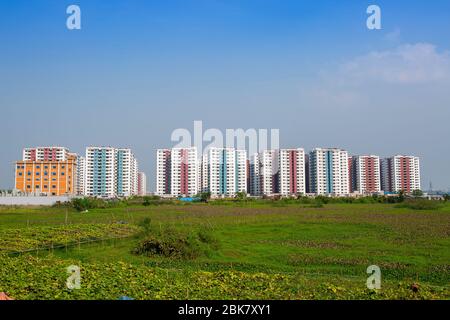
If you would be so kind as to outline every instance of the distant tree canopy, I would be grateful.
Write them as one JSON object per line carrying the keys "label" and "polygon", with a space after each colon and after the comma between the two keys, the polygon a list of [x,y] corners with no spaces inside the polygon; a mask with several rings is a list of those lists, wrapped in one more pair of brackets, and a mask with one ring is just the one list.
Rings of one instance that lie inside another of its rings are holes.
{"label": "distant tree canopy", "polygon": [[211,198],[211,192],[204,192],[200,193],[199,198],[200,196],[201,201],[205,202]]}
{"label": "distant tree canopy", "polygon": [[235,197],[237,198],[235,199],[244,200],[247,196],[247,194],[245,192],[241,191],[242,192],[237,192]]}
{"label": "distant tree canopy", "polygon": [[419,190],[414,190],[412,193],[413,196],[415,197],[419,197],[423,196],[423,192],[422,191],[418,189]]}

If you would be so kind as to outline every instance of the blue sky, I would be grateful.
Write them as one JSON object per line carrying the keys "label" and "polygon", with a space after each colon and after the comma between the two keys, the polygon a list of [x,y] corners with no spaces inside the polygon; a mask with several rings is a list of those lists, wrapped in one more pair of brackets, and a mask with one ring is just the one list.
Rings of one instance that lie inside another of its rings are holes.
{"label": "blue sky", "polygon": [[[88,145],[130,146],[134,150],[149,180],[149,189],[154,189],[155,148],[171,147],[170,135],[175,128],[192,128],[194,120],[202,120],[205,128],[279,128],[282,147],[301,146],[308,150],[317,146],[336,146],[346,148],[353,154],[378,154],[382,157],[399,153],[419,155],[422,159],[423,187],[427,188],[431,180],[435,188],[450,188],[449,158],[450,80],[450,1],[368,1],[182,0],[150,1],[86,0],[78,1],[48,0],[0,0],[0,128],[2,151],[0,155],[0,188],[11,188],[13,184],[13,161],[20,159],[22,147],[40,145],[63,145],[81,154]],[[366,7],[371,4],[380,5],[382,12],[382,30],[371,31],[366,28]],[[70,31],[66,29],[66,8],[71,4],[80,5],[82,13],[82,30]]]}

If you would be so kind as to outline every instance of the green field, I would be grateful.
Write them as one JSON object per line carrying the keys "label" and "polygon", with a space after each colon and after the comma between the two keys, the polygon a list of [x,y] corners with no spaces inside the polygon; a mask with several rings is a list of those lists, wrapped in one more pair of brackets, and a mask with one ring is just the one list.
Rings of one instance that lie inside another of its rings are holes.
{"label": "green field", "polygon": [[[254,201],[255,202],[141,205],[136,203],[101,209],[93,209],[83,213],[62,207],[0,207],[0,289],[16,299],[118,299],[121,295],[139,299],[450,299],[450,204],[427,210],[413,210],[394,204],[327,204],[322,206],[294,203]],[[380,290],[370,290],[366,288],[367,268],[370,264],[380,266],[382,274],[382,286]],[[81,269],[81,289],[73,290],[66,289],[66,267],[77,264]],[[135,250],[146,238],[155,250],[139,254]]]}

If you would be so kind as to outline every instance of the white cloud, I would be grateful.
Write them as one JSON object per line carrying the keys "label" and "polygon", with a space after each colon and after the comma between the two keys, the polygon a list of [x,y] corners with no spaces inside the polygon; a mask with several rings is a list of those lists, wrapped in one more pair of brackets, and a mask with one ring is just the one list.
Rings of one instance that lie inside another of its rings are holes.
{"label": "white cloud", "polygon": [[374,81],[383,82],[391,84],[421,84],[445,81],[450,80],[450,54],[447,50],[441,53],[437,51],[434,45],[427,43],[412,44],[402,45],[392,50],[373,52],[368,54],[354,59],[340,66],[338,73],[340,78],[340,83],[353,84],[361,84],[370,81]]}
{"label": "white cloud", "polygon": [[393,30],[395,31],[389,32],[384,36],[384,39],[390,42],[395,42],[399,41],[401,36],[401,32],[399,28],[397,28]]}

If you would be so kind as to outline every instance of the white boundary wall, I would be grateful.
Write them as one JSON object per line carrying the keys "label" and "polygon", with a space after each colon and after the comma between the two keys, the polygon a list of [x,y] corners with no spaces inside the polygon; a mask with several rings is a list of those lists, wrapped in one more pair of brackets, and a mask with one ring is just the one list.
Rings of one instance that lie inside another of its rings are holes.
{"label": "white boundary wall", "polygon": [[42,205],[47,206],[56,204],[58,202],[66,202],[76,197],[70,196],[0,196],[0,205]]}

